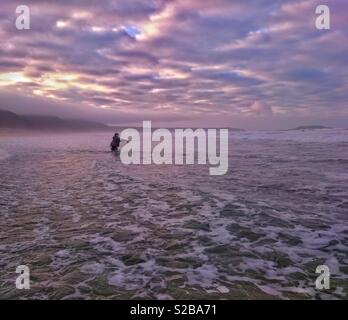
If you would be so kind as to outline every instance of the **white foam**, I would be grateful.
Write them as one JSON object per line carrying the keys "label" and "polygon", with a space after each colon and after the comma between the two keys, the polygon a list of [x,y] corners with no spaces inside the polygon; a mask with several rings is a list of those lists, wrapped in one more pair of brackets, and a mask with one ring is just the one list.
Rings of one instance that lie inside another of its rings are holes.
{"label": "white foam", "polygon": [[187,272],[188,284],[193,285],[198,285],[204,288],[205,287],[212,287],[219,277],[219,274],[217,268],[213,265],[209,264],[205,264],[193,270],[188,270]]}
{"label": "white foam", "polygon": [[104,272],[105,268],[102,264],[94,262],[95,263],[91,263],[85,264],[81,267],[81,272],[88,274],[93,274],[98,275],[96,274],[101,274]]}

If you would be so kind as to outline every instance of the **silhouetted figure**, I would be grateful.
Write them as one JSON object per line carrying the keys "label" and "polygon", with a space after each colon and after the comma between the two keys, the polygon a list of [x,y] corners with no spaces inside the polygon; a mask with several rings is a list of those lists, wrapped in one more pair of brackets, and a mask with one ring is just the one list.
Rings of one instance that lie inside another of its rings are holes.
{"label": "silhouetted figure", "polygon": [[114,152],[118,151],[118,150],[121,140],[118,133],[115,133],[112,140],[110,147],[111,147],[111,151]]}

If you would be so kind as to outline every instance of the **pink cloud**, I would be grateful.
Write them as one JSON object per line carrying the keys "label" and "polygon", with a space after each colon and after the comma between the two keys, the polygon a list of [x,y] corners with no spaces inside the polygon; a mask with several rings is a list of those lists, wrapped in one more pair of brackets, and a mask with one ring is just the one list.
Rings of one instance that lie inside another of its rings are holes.
{"label": "pink cloud", "polygon": [[250,107],[248,111],[248,114],[253,115],[263,115],[261,116],[268,115],[273,115],[273,112],[272,107],[271,107],[265,103],[260,101],[255,101]]}

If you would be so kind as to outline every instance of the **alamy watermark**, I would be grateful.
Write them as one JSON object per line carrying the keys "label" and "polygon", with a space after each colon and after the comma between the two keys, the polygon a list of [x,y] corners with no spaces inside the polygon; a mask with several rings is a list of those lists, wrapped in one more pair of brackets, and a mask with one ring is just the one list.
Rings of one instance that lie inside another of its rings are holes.
{"label": "alamy watermark", "polygon": [[[324,265],[320,265],[316,267],[315,273],[320,275],[315,279],[315,288],[318,290],[329,290],[330,288],[330,270],[328,266]],[[24,290],[22,289],[29,290],[30,288],[30,270],[28,266],[24,265],[21,265],[16,268],[16,273],[19,274],[15,281],[16,288],[20,290]]]}
{"label": "alamy watermark", "polygon": [[17,17],[15,22],[17,30],[29,30],[30,28],[30,9],[28,6],[24,5],[19,5],[21,6],[16,7],[16,11]]}
{"label": "alamy watermark", "polygon": [[316,274],[320,274],[317,278],[315,282],[316,289],[319,290],[329,290],[330,288],[330,271],[328,266],[324,265],[319,265],[316,269]]}
{"label": "alamy watermark", "polygon": [[169,165],[189,165],[198,164],[202,165],[209,164],[212,166],[209,170],[209,175],[223,175],[227,173],[228,169],[228,142],[229,138],[228,129],[176,129],[172,130],[164,129],[157,129],[153,131],[151,121],[143,121],[142,133],[137,129],[126,129],[121,132],[120,138],[129,142],[121,148],[120,159],[123,164],[141,164],[146,165],[153,164],[160,165],[164,164]]}
{"label": "alamy watermark", "polygon": [[29,290],[30,288],[30,270],[28,266],[24,265],[21,265],[16,268],[16,273],[20,275],[16,278],[15,284],[17,289],[22,290],[24,289]]}
{"label": "alamy watermark", "polygon": [[[318,5],[315,9],[315,13],[317,16],[315,22],[315,27],[319,30],[330,30],[330,9],[328,5],[327,5],[321,4],[323,5]],[[19,30],[29,30],[30,28],[30,10],[29,6],[25,5],[21,5],[16,7],[16,12],[17,16],[15,24],[16,24],[16,28]]]}
{"label": "alamy watermark", "polygon": [[325,5],[318,5],[315,12],[318,15],[316,19],[315,25],[318,30],[330,30],[331,27],[330,10],[329,6]]}

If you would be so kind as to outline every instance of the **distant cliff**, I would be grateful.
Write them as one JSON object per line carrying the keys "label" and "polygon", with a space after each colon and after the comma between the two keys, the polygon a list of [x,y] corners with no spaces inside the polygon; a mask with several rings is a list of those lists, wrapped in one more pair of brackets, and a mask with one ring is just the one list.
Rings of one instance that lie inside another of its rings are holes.
{"label": "distant cliff", "polygon": [[26,115],[19,115],[9,111],[0,110],[0,128],[13,129],[41,130],[44,131],[81,131],[102,130],[106,130],[110,128],[106,125],[101,123],[89,121],[72,119],[64,119],[56,117],[50,116]]}
{"label": "distant cliff", "polygon": [[298,130],[310,130],[325,129],[329,129],[331,128],[319,125],[314,125],[310,126],[300,126],[292,129],[288,129],[287,131]]}

